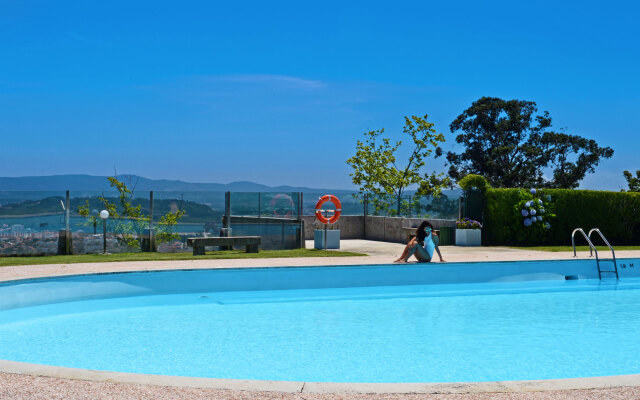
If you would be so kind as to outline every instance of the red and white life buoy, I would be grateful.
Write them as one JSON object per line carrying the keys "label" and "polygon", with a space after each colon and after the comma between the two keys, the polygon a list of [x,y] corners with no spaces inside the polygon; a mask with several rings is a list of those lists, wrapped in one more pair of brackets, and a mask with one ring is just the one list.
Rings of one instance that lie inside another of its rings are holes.
{"label": "red and white life buoy", "polygon": [[[324,224],[332,224],[338,221],[340,217],[341,213],[341,204],[339,200],[336,196],[330,195],[325,195],[320,198],[316,204],[315,209],[315,214],[318,221]],[[332,217],[327,219],[322,213],[322,205],[329,201],[335,205],[335,209]]]}
{"label": "red and white life buoy", "polygon": [[[282,193],[274,195],[270,202],[270,206],[273,210],[274,215],[277,217],[290,217],[293,213],[293,209],[295,206],[293,199],[289,195]],[[279,200],[281,199],[288,203],[289,207],[289,211],[284,215],[280,215],[277,211],[275,207]]]}

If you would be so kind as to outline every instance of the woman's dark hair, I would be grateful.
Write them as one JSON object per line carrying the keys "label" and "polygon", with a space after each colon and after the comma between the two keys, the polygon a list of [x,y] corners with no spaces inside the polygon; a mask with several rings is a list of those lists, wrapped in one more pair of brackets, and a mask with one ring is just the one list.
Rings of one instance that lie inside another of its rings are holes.
{"label": "woman's dark hair", "polygon": [[433,225],[429,222],[425,220],[420,224],[416,230],[416,237],[417,241],[421,243],[425,241],[424,240],[427,234],[426,233],[426,228],[429,227],[433,232],[434,228]]}

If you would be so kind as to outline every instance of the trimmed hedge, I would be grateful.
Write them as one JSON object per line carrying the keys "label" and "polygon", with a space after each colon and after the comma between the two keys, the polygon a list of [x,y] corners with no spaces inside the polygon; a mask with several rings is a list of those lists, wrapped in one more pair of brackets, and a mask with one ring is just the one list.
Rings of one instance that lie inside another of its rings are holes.
{"label": "trimmed hedge", "polygon": [[[612,245],[640,245],[640,193],[557,189],[543,189],[538,192],[543,196],[551,195],[556,217],[547,221],[551,224],[550,230],[543,232],[524,226],[522,216],[518,214],[514,205],[531,195],[520,189],[487,189],[485,193],[486,199],[483,233],[483,245],[516,245],[520,246],[555,245],[570,245],[572,230],[581,226],[587,234],[591,228],[599,228]],[[583,238],[576,237],[576,244],[586,244]],[[598,237],[593,243],[597,245],[603,244]]]}

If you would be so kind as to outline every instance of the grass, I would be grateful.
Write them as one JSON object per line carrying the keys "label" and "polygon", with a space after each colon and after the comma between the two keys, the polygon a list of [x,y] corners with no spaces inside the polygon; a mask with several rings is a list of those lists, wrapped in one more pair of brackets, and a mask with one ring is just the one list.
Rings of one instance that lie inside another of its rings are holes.
{"label": "grass", "polygon": [[258,253],[247,253],[243,250],[236,250],[209,252],[205,255],[198,256],[194,256],[190,253],[125,253],[104,255],[100,254],[67,255],[53,256],[41,256],[25,257],[21,256],[11,257],[0,257],[0,267],[5,266],[51,264],[91,263],[112,262],[143,261],[191,260],[220,259],[279,258],[310,257],[338,257],[365,256],[366,254],[352,252],[338,251],[329,251],[310,249],[295,249],[291,250],[262,250]]}
{"label": "grass", "polygon": [[[534,246],[532,247],[511,247],[509,248],[528,250],[540,251],[551,252],[573,252],[573,246]],[[640,250],[640,246],[614,246],[614,250]],[[589,246],[576,246],[576,251],[585,252],[589,252]],[[596,248],[599,252],[602,251],[609,251],[609,248],[605,246],[596,246]]]}

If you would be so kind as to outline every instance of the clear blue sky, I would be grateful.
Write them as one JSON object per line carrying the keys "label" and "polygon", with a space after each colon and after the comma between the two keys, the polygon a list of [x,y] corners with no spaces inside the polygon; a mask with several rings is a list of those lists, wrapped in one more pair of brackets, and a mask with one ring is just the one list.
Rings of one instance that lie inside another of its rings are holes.
{"label": "clear blue sky", "polygon": [[[554,127],[597,140],[599,144],[614,147],[615,155],[582,183],[584,188],[617,190],[626,186],[621,171],[640,169],[640,77],[640,3],[634,1],[438,2],[417,1],[305,2],[18,1],[0,0],[0,176],[12,176],[78,173],[109,175],[115,167],[122,173],[199,182],[226,182],[246,180],[272,185],[288,184],[315,187],[351,188],[349,158],[363,132],[384,127],[391,136],[400,138],[404,115],[425,114],[448,139],[445,149],[456,148],[448,124],[481,95],[534,101],[553,116]],[[441,161],[430,163],[434,169],[443,169]]]}

